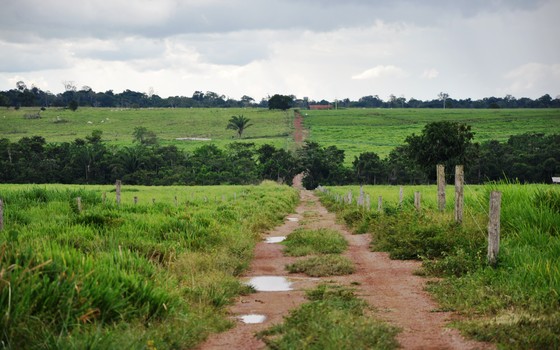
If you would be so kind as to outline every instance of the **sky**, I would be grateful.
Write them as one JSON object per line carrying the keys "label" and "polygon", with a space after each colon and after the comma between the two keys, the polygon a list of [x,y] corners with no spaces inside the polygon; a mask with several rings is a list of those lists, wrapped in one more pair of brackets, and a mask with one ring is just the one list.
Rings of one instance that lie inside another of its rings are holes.
{"label": "sky", "polygon": [[536,98],[548,93],[554,98],[560,95],[560,0],[213,0],[0,0],[0,90],[14,89],[18,80],[56,94],[64,91],[64,82],[72,82],[79,89],[86,85],[94,90],[120,92],[126,89],[148,93],[152,91],[163,98],[170,96],[192,96],[194,91],[211,91],[237,100],[246,95],[259,101],[275,94],[285,94],[315,100],[356,99],[375,94],[385,101],[391,96],[432,100],[442,91],[457,99],[512,96]]}

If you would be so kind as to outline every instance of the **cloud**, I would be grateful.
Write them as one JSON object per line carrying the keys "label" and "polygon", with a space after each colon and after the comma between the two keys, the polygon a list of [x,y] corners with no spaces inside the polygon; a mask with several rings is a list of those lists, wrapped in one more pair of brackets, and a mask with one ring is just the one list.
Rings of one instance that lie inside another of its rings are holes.
{"label": "cloud", "polygon": [[535,89],[540,91],[537,93],[543,94],[548,93],[555,94],[560,93],[560,63],[552,64],[545,64],[532,62],[520,66],[506,73],[505,77],[510,83],[508,89],[513,94],[521,94],[530,93],[534,94]]}
{"label": "cloud", "polygon": [[423,79],[427,79],[429,80],[437,78],[439,76],[439,72],[436,68],[425,69],[421,76]]}
{"label": "cloud", "polygon": [[358,74],[352,76],[352,79],[357,80],[375,79],[378,78],[387,77],[402,78],[407,76],[406,72],[402,69],[393,65],[380,65],[366,70]]}

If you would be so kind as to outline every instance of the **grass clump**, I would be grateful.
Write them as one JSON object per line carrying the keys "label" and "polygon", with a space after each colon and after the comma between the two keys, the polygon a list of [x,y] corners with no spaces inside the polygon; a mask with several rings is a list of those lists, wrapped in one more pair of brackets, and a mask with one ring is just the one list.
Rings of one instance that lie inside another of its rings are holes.
{"label": "grass clump", "polygon": [[292,232],[283,243],[286,247],[284,250],[285,254],[292,256],[301,256],[313,254],[337,254],[342,252],[347,248],[348,243],[342,235],[341,233],[335,230],[322,228],[323,229],[311,230],[301,228]]}
{"label": "grass clump", "polygon": [[344,256],[332,254],[313,256],[288,265],[287,268],[290,273],[304,273],[312,277],[317,277],[334,276],[345,275],[353,273],[355,269],[351,261]]}
{"label": "grass clump", "polygon": [[284,323],[276,325],[256,335],[263,340],[270,349],[361,349],[395,349],[399,346],[394,336],[399,332],[396,328],[383,323],[368,316],[368,306],[364,301],[356,297],[354,291],[346,287],[322,285],[307,293],[308,302],[292,312],[285,318]]}

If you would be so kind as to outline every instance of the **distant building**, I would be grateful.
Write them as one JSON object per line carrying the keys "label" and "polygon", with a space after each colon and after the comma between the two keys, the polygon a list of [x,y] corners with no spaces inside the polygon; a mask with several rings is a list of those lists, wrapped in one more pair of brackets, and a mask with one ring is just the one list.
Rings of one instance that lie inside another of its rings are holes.
{"label": "distant building", "polygon": [[310,104],[309,107],[310,110],[328,110],[333,109],[333,108],[332,104],[323,105],[319,104]]}

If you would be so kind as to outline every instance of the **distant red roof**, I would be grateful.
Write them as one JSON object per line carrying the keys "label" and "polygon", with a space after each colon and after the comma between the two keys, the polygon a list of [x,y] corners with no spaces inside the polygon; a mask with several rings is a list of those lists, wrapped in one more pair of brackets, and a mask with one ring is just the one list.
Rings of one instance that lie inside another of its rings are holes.
{"label": "distant red roof", "polygon": [[326,105],[322,105],[314,104],[313,105],[309,105],[309,109],[312,110],[326,110],[331,109],[334,107],[330,104]]}

